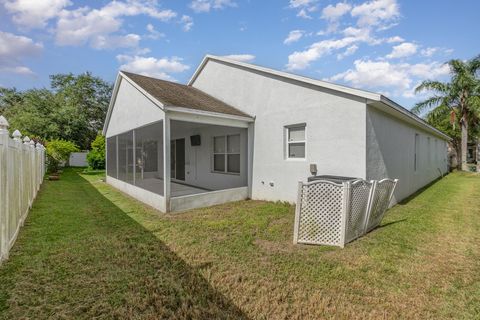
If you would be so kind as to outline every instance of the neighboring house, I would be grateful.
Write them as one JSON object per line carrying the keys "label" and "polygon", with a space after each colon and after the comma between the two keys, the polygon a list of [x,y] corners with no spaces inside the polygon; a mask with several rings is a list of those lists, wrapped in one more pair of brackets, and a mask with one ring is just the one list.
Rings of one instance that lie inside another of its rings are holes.
{"label": "neighboring house", "polygon": [[398,178],[399,182],[395,193],[395,202],[403,199],[447,172],[447,136],[418,117],[382,95],[294,75],[220,57],[206,56],[187,86],[121,71],[117,78],[103,133],[107,136],[107,182],[142,201],[163,211],[177,211],[247,198],[277,201],[296,202],[297,182],[311,175],[311,164],[316,164],[318,175],[338,175],[369,179]]}
{"label": "neighboring house", "polygon": [[81,152],[72,152],[69,157],[69,166],[76,167],[84,167],[88,166],[87,157],[87,156],[89,152],[87,151],[83,151]]}
{"label": "neighboring house", "polygon": [[[472,170],[480,171],[480,161],[477,159],[480,159],[480,141],[478,138],[467,143],[467,163]],[[457,167],[458,163],[458,158],[457,153],[455,149],[450,142],[448,149],[449,161],[450,168],[453,169]]]}

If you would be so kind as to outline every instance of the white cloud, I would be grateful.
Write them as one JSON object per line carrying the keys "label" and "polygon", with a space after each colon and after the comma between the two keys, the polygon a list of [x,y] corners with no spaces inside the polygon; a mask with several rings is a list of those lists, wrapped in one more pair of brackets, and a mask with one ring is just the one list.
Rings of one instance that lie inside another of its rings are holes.
{"label": "white cloud", "polygon": [[[177,14],[171,10],[158,10],[152,1],[144,3],[137,0],[131,0],[127,2],[119,2],[113,1],[99,9],[91,9],[87,7],[79,8],[75,10],[62,10],[59,14],[56,29],[56,43],[59,45],[71,45],[76,46],[88,43],[94,47],[103,48],[95,45],[103,42],[113,44],[117,43],[121,46],[130,46],[135,39],[131,35],[121,36],[112,36],[111,34],[120,30],[123,23],[122,17],[128,16],[147,15],[161,21],[168,21],[175,17]],[[108,38],[113,37],[113,39]]]}
{"label": "white cloud", "polygon": [[297,18],[298,17],[306,19],[312,19],[312,17],[308,14],[317,11],[318,7],[316,3],[319,1],[317,0],[290,0],[289,4],[289,8],[296,9],[298,10],[297,14]]}
{"label": "white cloud", "polygon": [[189,5],[192,10],[197,13],[201,13],[210,12],[212,8],[217,10],[222,9],[226,7],[236,7],[237,5],[234,1],[230,0],[193,0]]}
{"label": "white cloud", "polygon": [[246,54],[233,54],[231,55],[227,55],[223,57],[227,58],[241,62],[245,62],[249,63],[254,61],[256,57],[254,56],[256,55]]}
{"label": "white cloud", "polygon": [[435,79],[446,75],[450,72],[448,65],[442,64],[437,62],[427,63],[419,63],[415,64],[401,63],[397,64],[386,61],[356,60],[354,63],[354,68],[330,77],[328,80],[333,81],[342,81],[348,83],[354,87],[377,90],[378,88],[393,89],[393,95],[398,96],[411,97],[415,83],[422,79]]}
{"label": "white cloud", "polygon": [[92,39],[90,44],[92,48],[102,50],[102,49],[125,48],[133,48],[138,47],[139,41],[141,40],[141,36],[134,34],[126,34],[128,35],[115,36],[117,35],[111,36],[99,35]]}
{"label": "white cloud", "polygon": [[337,3],[334,7],[333,5],[329,5],[322,10],[322,16],[321,16],[323,19],[332,21],[333,20],[337,20],[344,15],[349,12],[351,8],[352,8],[350,4],[343,2],[339,2],[341,3]]}
{"label": "white cloud", "polygon": [[330,53],[334,50],[344,48],[353,44],[359,40],[354,37],[345,37],[341,39],[333,39],[325,40],[312,44],[307,50],[298,52],[298,51],[291,54],[288,58],[289,61],[287,65],[287,70],[299,70],[307,68],[311,62],[317,60],[323,56]]}
{"label": "white cloud", "polygon": [[353,54],[357,51],[359,47],[357,45],[353,45],[349,47],[344,51],[344,52],[337,55],[337,59],[340,60],[342,60],[344,57],[349,56]]}
{"label": "white cloud", "polygon": [[284,41],[284,44],[290,44],[298,41],[303,37],[304,33],[304,31],[302,30],[293,30],[292,32],[291,30],[287,37]]}
{"label": "white cloud", "polygon": [[181,19],[181,23],[183,24],[183,30],[187,32],[190,31],[194,24],[193,19],[193,18],[187,15],[183,15]]}
{"label": "white cloud", "polygon": [[319,0],[290,0],[289,5],[291,8],[295,8],[304,7],[310,6],[316,3]]}
{"label": "white cloud", "polygon": [[42,43],[36,43],[30,38],[0,31],[0,72],[5,72],[21,74],[25,75],[34,73],[27,67],[22,65],[22,58],[34,56],[40,54],[43,48]]}
{"label": "white cloud", "polygon": [[300,12],[297,13],[297,17],[299,17],[305,19],[312,19],[312,17],[307,13],[307,9],[304,8],[298,11]]}
{"label": "white cloud", "polygon": [[403,42],[405,41],[402,37],[398,36],[392,36],[394,37],[387,38],[386,41],[388,43],[394,43]]}
{"label": "white cloud", "polygon": [[189,69],[190,67],[182,62],[183,60],[178,57],[166,57],[158,59],[153,57],[132,56],[126,55],[118,55],[117,60],[122,64],[119,69],[143,75],[171,81],[176,81],[171,75],[173,73],[180,73]]}
{"label": "white cloud", "polygon": [[156,40],[161,38],[165,37],[165,34],[161,32],[157,31],[153,25],[149,23],[149,24],[146,25],[146,29],[149,33],[146,37],[150,39]]}
{"label": "white cloud", "polygon": [[357,23],[360,27],[371,27],[376,26],[385,27],[385,23],[389,22],[394,21],[400,17],[399,7],[396,0],[373,0],[356,6],[355,5],[351,11],[352,17],[358,18]]}
{"label": "white cloud", "polygon": [[28,28],[44,28],[49,20],[57,16],[62,9],[72,4],[70,0],[8,0],[3,4],[8,12],[14,16],[12,18],[14,23],[20,26]]}
{"label": "white cloud", "polygon": [[[389,41],[389,39],[378,38],[375,33],[380,30],[391,27],[400,16],[398,4],[395,0],[372,0],[352,7],[349,3],[343,2],[327,6],[322,12],[322,17],[328,21],[329,25],[326,31],[321,31],[316,35],[324,35],[333,33],[337,35],[342,34],[342,36],[324,40],[313,43],[303,51],[296,51],[289,55],[286,67],[289,70],[299,70],[307,68],[310,64],[324,56],[336,53],[338,51],[351,47],[351,49],[342,53],[337,53],[337,59],[341,59],[350,53],[356,51],[360,43],[365,43],[369,45],[378,45]],[[338,31],[339,19],[349,12],[355,20],[353,25],[349,26],[342,31]],[[290,7],[296,8],[311,5],[312,1],[307,0],[303,1],[299,0],[298,2],[290,1]],[[400,37],[391,37],[392,43],[398,41]]]}
{"label": "white cloud", "polygon": [[328,26],[326,31],[322,31],[321,34],[328,34],[334,32],[336,32],[340,24],[339,19],[346,14],[351,10],[352,6],[349,4],[344,2],[340,2],[335,5],[329,5],[322,10],[321,18],[328,21]]}
{"label": "white cloud", "polygon": [[415,43],[405,42],[399,45],[395,46],[394,45],[392,52],[386,56],[386,58],[391,59],[407,57],[413,55],[417,52],[418,47]]}
{"label": "white cloud", "polygon": [[426,57],[430,57],[436,53],[439,49],[440,48],[433,47],[429,47],[425,49],[423,49],[421,50],[421,54]]}
{"label": "white cloud", "polygon": [[[289,55],[288,59],[288,63],[286,67],[289,70],[301,70],[306,68],[313,62],[336,51],[355,45],[357,48],[359,43],[366,43],[372,45],[377,45],[382,41],[373,37],[372,37],[368,28],[360,28],[348,27],[342,31],[344,37],[336,39],[329,39],[320,41],[312,44],[305,51],[297,51]],[[357,49],[351,48],[350,52]]]}

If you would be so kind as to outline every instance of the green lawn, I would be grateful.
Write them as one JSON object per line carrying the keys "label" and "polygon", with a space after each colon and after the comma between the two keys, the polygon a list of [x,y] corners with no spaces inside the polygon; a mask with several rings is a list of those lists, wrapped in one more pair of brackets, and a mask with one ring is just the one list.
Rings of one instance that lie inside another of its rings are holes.
{"label": "green lawn", "polygon": [[46,181],[43,186],[7,262],[0,266],[0,318],[8,319],[77,318],[154,318],[211,319],[218,318],[297,319],[314,318],[443,318],[480,319],[480,175],[452,173],[407,202],[390,209],[381,227],[343,249],[317,246],[295,246],[291,245],[294,208],[287,204],[256,201],[245,201],[174,215],[162,214],[126,196],[103,183],[101,173],[82,174],[80,170],[65,170],[60,181]]}

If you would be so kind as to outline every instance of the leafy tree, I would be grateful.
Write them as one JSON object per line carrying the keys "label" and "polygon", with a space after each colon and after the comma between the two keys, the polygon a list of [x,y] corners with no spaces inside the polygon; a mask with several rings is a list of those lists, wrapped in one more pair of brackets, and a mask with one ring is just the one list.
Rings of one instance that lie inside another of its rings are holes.
{"label": "leafy tree", "polygon": [[92,169],[100,170],[101,169],[105,169],[105,137],[102,135],[100,133],[92,143],[91,145],[91,149],[87,156],[87,160],[89,165]]}
{"label": "leafy tree", "polygon": [[[428,110],[427,119],[432,112],[439,114],[437,115],[448,113],[447,118],[451,118],[453,122],[459,125],[461,133],[460,138],[460,152],[456,153],[461,157],[461,170],[468,170],[466,163],[467,155],[467,148],[469,133],[469,126],[477,126],[480,112],[480,82],[479,78],[480,66],[480,55],[468,61],[456,60],[450,60],[448,64],[450,68],[451,78],[450,82],[443,82],[427,80],[422,82],[416,89],[416,93],[427,90],[434,92],[432,96],[424,101],[417,103],[412,110],[414,113],[420,113]],[[431,115],[435,119],[435,113]]]}
{"label": "leafy tree", "polygon": [[97,77],[92,76],[89,72],[77,76],[70,74],[59,74],[51,76],[51,84],[52,90],[44,89],[33,89],[19,92],[15,89],[0,88],[0,112],[7,117],[13,129],[18,129],[25,135],[47,140],[60,139],[72,141],[82,149],[88,149],[91,143],[95,138],[99,130],[101,130],[108,106],[112,88],[110,84]]}
{"label": "leafy tree", "polygon": [[47,142],[46,147],[48,161],[48,171],[53,173],[58,172],[59,167],[62,162],[64,163],[68,161],[71,153],[79,151],[78,146],[74,143],[70,141],[57,139]]}
{"label": "leafy tree", "polygon": [[[430,124],[443,132],[448,135],[452,138],[451,145],[455,150],[457,155],[461,155],[461,131],[459,126],[456,122],[455,119],[461,118],[458,115],[458,110],[452,110],[444,105],[440,105],[429,112],[426,117],[426,121]],[[474,139],[476,137],[480,137],[480,126],[475,124],[475,119],[473,119],[473,123],[471,122],[468,127],[469,127],[469,135],[470,139]],[[461,162],[457,160],[457,169],[461,170]]]}

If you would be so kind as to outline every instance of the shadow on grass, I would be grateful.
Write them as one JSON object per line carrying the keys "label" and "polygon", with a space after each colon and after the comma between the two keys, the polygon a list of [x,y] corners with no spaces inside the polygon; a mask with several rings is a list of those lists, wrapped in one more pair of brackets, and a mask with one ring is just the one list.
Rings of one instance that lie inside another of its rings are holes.
{"label": "shadow on grass", "polygon": [[46,182],[39,195],[8,261],[0,267],[0,283],[4,284],[0,298],[0,318],[48,318],[52,317],[73,318],[149,318],[153,319],[168,318],[197,319],[246,319],[247,317],[232,301],[212,287],[198,271],[209,265],[192,268],[156,237],[101,194],[86,180],[80,176],[78,170],[69,169],[64,172],[60,181]]}
{"label": "shadow on grass", "polygon": [[444,177],[440,177],[432,181],[426,185],[419,189],[417,191],[406,198],[400,201],[397,205],[405,205],[409,203],[409,202],[413,200],[420,195],[425,191],[443,179],[446,175],[442,176]]}
{"label": "shadow on grass", "polygon": [[384,228],[398,223],[401,223],[407,220],[407,218],[403,218],[405,219],[401,219],[399,220],[393,221],[383,224],[380,225],[375,228],[374,230],[376,230]]}

